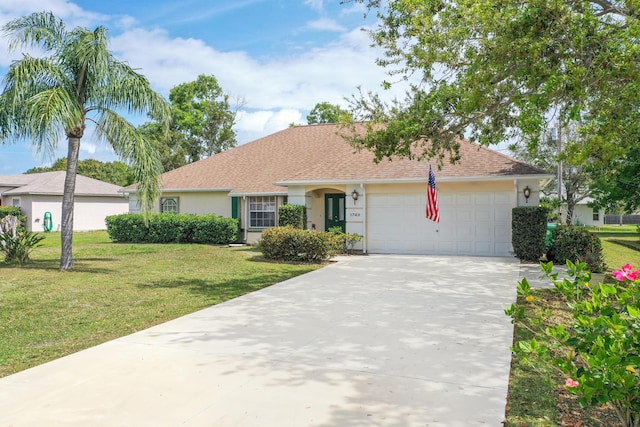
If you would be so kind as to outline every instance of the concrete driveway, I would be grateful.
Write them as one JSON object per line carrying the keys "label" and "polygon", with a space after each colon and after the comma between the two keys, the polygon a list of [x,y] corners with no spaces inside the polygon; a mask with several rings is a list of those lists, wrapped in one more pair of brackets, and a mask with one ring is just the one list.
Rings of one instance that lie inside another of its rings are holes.
{"label": "concrete driveway", "polygon": [[31,369],[0,380],[0,426],[154,426],[261,426],[295,427],[364,426],[445,426],[449,427],[500,426],[504,416],[509,371],[512,325],[501,309],[513,301],[519,273],[518,260],[503,258],[380,256],[346,256],[330,266],[210,308]]}

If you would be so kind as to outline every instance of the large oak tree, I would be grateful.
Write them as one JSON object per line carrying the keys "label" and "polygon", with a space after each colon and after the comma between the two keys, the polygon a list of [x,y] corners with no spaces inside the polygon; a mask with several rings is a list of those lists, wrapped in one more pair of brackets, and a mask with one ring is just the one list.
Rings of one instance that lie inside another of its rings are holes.
{"label": "large oak tree", "polygon": [[[384,0],[346,0],[363,4],[379,17],[379,24],[371,33],[373,43],[385,50],[378,62],[390,71],[390,82],[407,79],[414,82],[405,99],[386,104],[377,93],[361,93],[352,98],[355,119],[370,122],[370,132],[364,137],[354,136],[353,143],[373,150],[379,158],[394,155],[409,155],[417,151],[428,157],[437,157],[450,150],[456,160],[457,138],[465,136],[487,145],[524,137],[528,140],[540,139],[542,132],[559,119],[562,127],[573,121],[581,123],[579,131],[586,143],[584,156],[603,165],[625,156],[630,148],[637,146],[640,132],[640,4],[635,0]],[[411,148],[418,140],[431,140],[428,145]]]}

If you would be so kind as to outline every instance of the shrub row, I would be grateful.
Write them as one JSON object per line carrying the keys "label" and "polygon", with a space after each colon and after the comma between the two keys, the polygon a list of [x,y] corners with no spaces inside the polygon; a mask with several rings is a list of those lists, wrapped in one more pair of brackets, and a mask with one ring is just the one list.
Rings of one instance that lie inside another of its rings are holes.
{"label": "shrub row", "polygon": [[215,244],[230,244],[238,239],[238,220],[214,215],[205,215],[201,216],[186,214],[163,213],[148,215],[146,225],[142,214],[125,214],[109,216],[106,219],[107,231],[111,240],[115,242],[140,243],[192,243]]}
{"label": "shrub row", "polygon": [[335,235],[331,233],[318,231],[297,229],[291,226],[269,228],[263,232],[259,247],[266,259],[285,261],[320,262],[327,259],[336,254],[339,245]]}

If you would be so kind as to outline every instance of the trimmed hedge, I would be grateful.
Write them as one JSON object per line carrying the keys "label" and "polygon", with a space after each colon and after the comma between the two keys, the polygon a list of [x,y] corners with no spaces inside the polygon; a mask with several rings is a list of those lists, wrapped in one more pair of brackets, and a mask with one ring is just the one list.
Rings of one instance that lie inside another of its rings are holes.
{"label": "trimmed hedge", "polygon": [[297,205],[286,204],[279,206],[279,213],[278,226],[291,226],[298,229],[307,229],[307,211],[305,205]]}
{"label": "trimmed hedge", "polygon": [[259,248],[266,259],[285,261],[321,262],[336,254],[337,248],[336,239],[333,233],[310,230],[305,230],[297,229],[291,226],[269,228],[262,232],[262,238],[259,243]]}
{"label": "trimmed hedge", "polygon": [[546,249],[545,239],[548,210],[547,208],[535,206],[529,207],[516,207],[512,209],[512,244],[516,256],[524,261],[529,261],[538,262],[545,253]]}
{"label": "trimmed hedge", "polygon": [[237,219],[220,217],[215,215],[200,215],[164,213],[148,215],[146,225],[142,214],[125,214],[109,216],[106,218],[107,230],[110,239],[115,242],[138,243],[193,243],[216,244],[228,244],[237,240],[239,227]]}
{"label": "trimmed hedge", "polygon": [[12,206],[0,206],[0,220],[7,216],[17,216],[19,223],[18,228],[26,231],[27,217],[22,213],[21,208]]}
{"label": "trimmed hedge", "polygon": [[590,271],[599,273],[604,271],[606,267],[600,239],[595,235],[586,230],[584,227],[559,225],[553,230],[552,237],[552,243],[546,258],[555,263],[564,265],[568,259],[575,263],[586,262]]}

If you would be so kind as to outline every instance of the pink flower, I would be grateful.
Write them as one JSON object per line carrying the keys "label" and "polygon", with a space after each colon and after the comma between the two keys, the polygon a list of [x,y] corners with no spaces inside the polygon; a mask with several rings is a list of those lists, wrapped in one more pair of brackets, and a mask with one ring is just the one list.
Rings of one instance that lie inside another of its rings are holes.
{"label": "pink flower", "polygon": [[633,271],[631,264],[624,264],[621,269],[612,272],[613,276],[619,281],[623,281],[627,279],[631,281],[636,281],[640,274],[640,270]]}
{"label": "pink flower", "polygon": [[568,378],[565,383],[565,386],[571,388],[576,387],[580,384],[578,382],[570,378]]}

